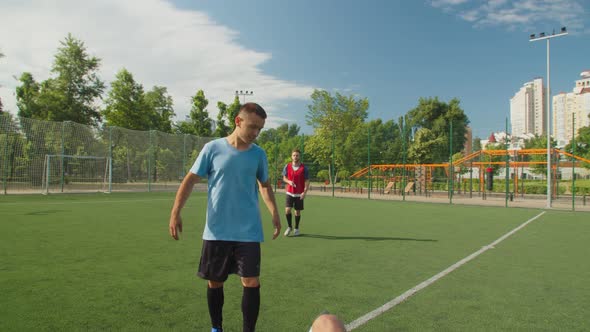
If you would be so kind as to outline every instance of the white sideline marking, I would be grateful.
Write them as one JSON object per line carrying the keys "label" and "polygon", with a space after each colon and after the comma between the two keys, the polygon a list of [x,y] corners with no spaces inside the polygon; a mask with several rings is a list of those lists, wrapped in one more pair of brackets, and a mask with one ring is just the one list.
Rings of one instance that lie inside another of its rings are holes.
{"label": "white sideline marking", "polygon": [[376,309],[366,314],[346,325],[346,330],[351,331],[355,329],[391,309],[415,294],[458,268],[468,262],[472,260],[489,249],[493,249],[495,245],[501,242],[524,227],[531,222],[542,216],[546,212],[544,211],[525,222],[496,240],[490,244],[483,247],[479,250],[466,257],[430,278],[414,287],[396,298]]}

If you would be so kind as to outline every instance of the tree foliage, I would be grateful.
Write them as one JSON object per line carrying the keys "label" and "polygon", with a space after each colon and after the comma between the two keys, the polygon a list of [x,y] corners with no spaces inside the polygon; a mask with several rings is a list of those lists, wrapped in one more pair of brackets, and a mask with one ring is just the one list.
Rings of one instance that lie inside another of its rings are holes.
{"label": "tree foliage", "polygon": [[53,80],[53,85],[57,93],[63,94],[64,99],[61,111],[55,110],[58,115],[53,118],[56,120],[66,120],[76,122],[82,124],[97,125],[101,118],[99,110],[94,101],[101,96],[104,89],[104,83],[97,75],[100,65],[100,60],[99,58],[88,55],[84,43],[68,34],[58,50],[51,72],[58,76]]}
{"label": "tree foliage", "polygon": [[228,116],[228,105],[220,101],[219,101],[217,105],[218,109],[218,114],[216,118],[216,122],[214,136],[217,137],[227,137],[230,133],[230,126],[225,121],[231,122]]}
{"label": "tree foliage", "polygon": [[127,69],[122,69],[117,73],[115,81],[111,82],[111,89],[105,102],[106,106],[103,113],[107,125],[112,126],[117,126],[129,129],[138,130],[150,130],[152,117],[146,105],[143,86],[135,81],[132,74]]}
{"label": "tree foliage", "polygon": [[481,138],[477,137],[476,136],[473,140],[473,149],[472,147],[473,152],[481,151],[482,149],[481,142]]}
{"label": "tree foliage", "polygon": [[[570,141],[569,145],[566,145],[565,150],[568,152],[584,158],[586,159],[590,159],[590,126],[586,126],[579,129],[576,137],[575,138],[575,152],[573,148],[574,141]],[[590,164],[586,163],[579,163],[586,168],[590,168]]]}
{"label": "tree foliage", "polygon": [[192,102],[191,110],[187,120],[177,123],[177,132],[186,134],[190,134],[202,137],[212,137],[212,123],[207,111],[206,108],[209,102],[206,98],[203,90],[198,90],[196,94],[191,98]]}
{"label": "tree foliage", "polygon": [[408,161],[411,163],[421,164],[430,163],[441,161],[441,151],[445,151],[445,144],[447,144],[445,139],[449,136],[437,136],[434,131],[428,128],[422,127],[415,132],[414,140],[408,150]]}
{"label": "tree foliage", "polygon": [[24,71],[19,78],[20,85],[16,87],[16,96],[17,106],[19,110],[18,112],[18,116],[22,117],[39,119],[43,119],[46,117],[41,114],[39,104],[39,97],[41,88],[40,84],[36,82],[32,74]]}
{"label": "tree foliage", "polygon": [[[356,98],[352,95],[346,96],[337,93],[333,97],[329,92],[322,90],[315,90],[311,96],[312,104],[308,106],[308,112],[306,116],[307,123],[315,129],[314,134],[306,143],[305,150],[323,167],[331,168],[332,156],[332,152],[334,157],[334,165],[335,169],[343,167],[347,164],[348,157],[353,151],[354,147],[342,143],[347,141],[348,135],[358,129],[364,122],[368,115],[369,101],[365,98]],[[330,174],[336,174],[334,169]]]}
{"label": "tree foliage", "polygon": [[175,115],[173,107],[173,99],[168,93],[167,88],[162,86],[155,86],[145,94],[145,102],[146,110],[150,116],[150,128],[156,130],[168,133],[172,133],[172,117]]}
{"label": "tree foliage", "polygon": [[241,107],[240,101],[238,96],[235,96],[233,102],[228,106],[227,111],[227,116],[229,124],[230,130],[231,133],[235,128],[235,119],[238,114]]}
{"label": "tree foliage", "polygon": [[413,150],[414,162],[420,163],[435,162],[445,162],[449,160],[450,148],[450,127],[452,121],[452,150],[455,152],[463,150],[465,139],[465,135],[469,121],[466,115],[460,106],[460,101],[455,98],[447,103],[439,101],[437,97],[432,98],[420,98],[418,106],[408,112],[408,122],[416,136],[420,129],[428,129],[428,131],[422,131],[420,139],[414,138],[414,144],[420,144],[420,147],[411,147],[409,151]]}
{"label": "tree foliage", "polygon": [[19,108],[19,116],[45,120],[60,121],[70,121],[82,124],[96,126],[102,119],[96,102],[101,96],[104,89],[104,84],[97,75],[100,64],[100,59],[90,56],[87,52],[84,43],[68,34],[64,41],[61,41],[50,72],[55,76],[38,84],[30,73],[23,73],[20,78],[21,85],[16,89],[17,101]]}
{"label": "tree foliage", "polygon": [[[547,138],[546,134],[541,136],[536,136],[532,138],[525,140],[524,145],[525,149],[547,149]],[[530,167],[532,173],[540,175],[546,175],[547,171],[547,167],[546,164],[539,164],[537,165],[533,165]],[[542,161],[546,162],[547,160],[546,154],[541,155],[536,155],[526,156],[528,161]],[[552,149],[556,147],[557,143],[555,139],[551,138],[550,142]]]}
{"label": "tree foliage", "polygon": [[302,147],[303,137],[299,134],[300,128],[297,124],[283,124],[276,128],[270,128],[263,131],[259,136],[256,142],[260,146],[265,150],[268,156],[270,174],[275,178],[280,179],[282,170],[286,163],[290,162],[291,153],[293,149],[298,149],[302,150],[302,160],[308,167],[310,166],[305,159],[304,149]]}

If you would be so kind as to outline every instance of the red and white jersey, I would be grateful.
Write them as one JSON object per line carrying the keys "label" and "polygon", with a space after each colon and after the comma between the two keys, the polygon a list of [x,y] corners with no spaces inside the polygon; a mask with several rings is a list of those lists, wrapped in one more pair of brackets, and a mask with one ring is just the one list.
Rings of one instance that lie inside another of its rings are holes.
{"label": "red and white jersey", "polygon": [[286,186],[286,194],[295,197],[300,197],[301,193],[303,193],[305,189],[305,182],[309,177],[308,170],[302,162],[298,166],[294,166],[290,163],[284,167],[283,172],[283,176],[287,177],[291,181],[293,181],[295,186],[292,186],[288,184]]}

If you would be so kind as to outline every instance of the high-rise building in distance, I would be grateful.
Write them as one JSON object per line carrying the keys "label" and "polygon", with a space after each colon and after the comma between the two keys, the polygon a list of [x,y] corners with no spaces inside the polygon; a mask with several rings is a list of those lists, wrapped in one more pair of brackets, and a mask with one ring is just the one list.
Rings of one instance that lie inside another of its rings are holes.
{"label": "high-rise building in distance", "polygon": [[[552,135],[557,141],[557,147],[563,147],[568,144],[574,134],[577,135],[579,128],[590,125],[590,70],[585,70],[580,74],[581,79],[577,80],[572,92],[568,93],[562,92],[553,97],[553,117],[552,122],[553,126]],[[572,121],[575,114],[575,123]]]}
{"label": "high-rise building in distance", "polygon": [[510,110],[511,128],[512,136],[521,137],[536,135],[541,135],[545,134],[546,128],[546,90],[543,84],[543,78],[535,78],[533,81],[525,83],[521,88],[510,100]]}

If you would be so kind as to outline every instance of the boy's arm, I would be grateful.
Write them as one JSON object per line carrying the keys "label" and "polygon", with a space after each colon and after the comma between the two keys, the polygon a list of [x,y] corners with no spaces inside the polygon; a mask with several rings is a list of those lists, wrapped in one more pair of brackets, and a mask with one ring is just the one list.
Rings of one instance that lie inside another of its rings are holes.
{"label": "boy's arm", "polygon": [[197,175],[189,172],[184,178],[177,192],[176,196],[171,212],[169,223],[169,230],[170,234],[175,240],[179,240],[179,233],[182,232],[182,226],[181,211],[186,202],[190,196],[193,188],[195,184],[199,182],[201,178]]}
{"label": "boy's arm", "polygon": [[304,197],[305,197],[308,190],[309,190],[310,184],[310,180],[308,179],[304,181],[306,182],[305,183],[304,190],[301,195],[300,198],[300,199],[304,199]]}
{"label": "boy's arm", "polygon": [[280,233],[281,227],[279,214],[275,199],[274,193],[269,179],[265,182],[258,181],[261,195],[272,217],[272,221],[274,228],[273,237],[273,241]]}

